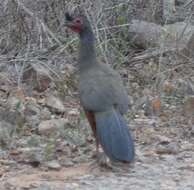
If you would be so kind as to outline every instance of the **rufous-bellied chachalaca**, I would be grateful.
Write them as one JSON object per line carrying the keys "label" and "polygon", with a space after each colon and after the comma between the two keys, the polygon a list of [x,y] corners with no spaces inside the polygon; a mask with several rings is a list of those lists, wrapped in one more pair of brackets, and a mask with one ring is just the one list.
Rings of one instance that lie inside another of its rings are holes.
{"label": "rufous-bellied chachalaca", "polygon": [[83,108],[90,124],[93,132],[96,139],[97,147],[100,143],[106,155],[113,161],[129,162],[134,159],[134,145],[133,140],[131,136],[126,122],[123,116],[123,114],[127,112],[128,108],[128,96],[123,86],[120,76],[108,65],[97,62],[95,48],[95,40],[93,32],[90,24],[87,18],[83,15],[73,16],[66,12],[66,26],[70,28],[74,32],[78,33],[80,41],[78,66],[79,64],[79,85],[80,101]]}

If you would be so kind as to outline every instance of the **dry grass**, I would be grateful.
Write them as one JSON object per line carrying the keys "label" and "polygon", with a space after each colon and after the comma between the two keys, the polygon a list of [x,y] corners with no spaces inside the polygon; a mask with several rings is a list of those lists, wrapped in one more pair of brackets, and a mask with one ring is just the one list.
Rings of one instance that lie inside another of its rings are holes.
{"label": "dry grass", "polygon": [[[6,0],[1,2],[0,27],[0,53],[4,63],[6,63],[7,67],[13,67],[11,70],[15,73],[11,75],[18,76],[14,80],[20,85],[23,71],[28,63],[32,62],[36,62],[40,64],[44,61],[44,65],[54,65],[55,69],[61,70],[61,64],[72,63],[75,57],[77,38],[73,35],[69,35],[64,27],[64,15],[65,11],[76,11],[78,8],[83,10],[88,17],[92,24],[96,35],[98,50],[104,61],[108,63],[120,63],[128,61],[128,58],[130,41],[126,42],[127,34],[127,28],[132,17],[132,15],[138,15],[138,12],[142,10],[152,10],[145,6],[141,2],[136,0],[130,1],[123,0],[119,1],[107,1],[103,0],[99,1],[80,1],[50,0],[46,1],[42,0],[14,0],[12,1]],[[155,15],[155,7],[150,15]],[[50,64],[48,60],[48,56],[52,60]],[[62,61],[57,60],[61,56]],[[149,3],[154,7],[152,1]],[[8,60],[4,59],[9,56]],[[148,18],[154,18],[154,16]],[[58,63],[55,62],[56,59]]]}
{"label": "dry grass", "polygon": [[[154,95],[160,95],[162,91],[162,85],[165,80],[171,80],[175,77],[177,79],[182,78],[190,80],[193,75],[189,71],[191,59],[187,60],[188,64],[185,68],[175,55],[170,55],[164,58],[162,52],[159,57],[133,62],[130,61],[137,51],[143,51],[134,46],[133,40],[128,38],[128,29],[131,19],[136,18],[158,23],[165,23],[161,15],[162,11],[161,0],[156,1],[130,0],[109,1],[105,0],[96,1],[84,0],[77,1],[73,0],[69,1],[65,0],[11,0],[5,0],[0,2],[0,53],[1,69],[5,71],[2,78],[7,80],[8,83],[17,86],[22,87],[23,83],[23,73],[33,64],[38,64],[45,68],[49,71],[49,77],[53,80],[64,80],[64,74],[67,64],[75,65],[77,54],[77,44],[78,40],[75,35],[70,35],[64,25],[64,15],[65,11],[76,12],[81,9],[86,14],[92,25],[95,33],[97,50],[99,56],[99,60],[111,64],[121,72],[129,89],[129,93],[137,88],[130,85],[130,83],[136,83],[143,88],[151,88]],[[191,13],[191,7],[185,6],[186,13],[184,13],[178,17],[189,18],[192,22],[192,14],[186,14],[187,12]],[[143,92],[137,90],[140,96]]]}

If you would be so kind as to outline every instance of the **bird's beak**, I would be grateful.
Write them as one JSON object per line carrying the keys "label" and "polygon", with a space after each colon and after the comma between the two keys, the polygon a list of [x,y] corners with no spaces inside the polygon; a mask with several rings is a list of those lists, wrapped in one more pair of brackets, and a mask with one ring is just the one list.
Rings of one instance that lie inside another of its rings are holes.
{"label": "bird's beak", "polygon": [[69,21],[73,21],[73,17],[67,12],[66,11],[65,16],[66,20]]}
{"label": "bird's beak", "polygon": [[72,20],[73,22],[73,18],[67,11],[65,14],[65,20],[66,20],[64,25],[67,27],[71,28],[73,25]]}
{"label": "bird's beak", "polygon": [[64,25],[65,26],[71,28],[73,25],[73,23],[69,21],[66,21]]}

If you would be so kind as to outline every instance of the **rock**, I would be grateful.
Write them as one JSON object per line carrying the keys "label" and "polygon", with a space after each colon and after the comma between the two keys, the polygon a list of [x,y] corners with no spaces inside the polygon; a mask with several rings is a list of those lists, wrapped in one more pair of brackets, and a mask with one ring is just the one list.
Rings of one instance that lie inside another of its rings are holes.
{"label": "rock", "polygon": [[45,165],[47,167],[50,169],[56,170],[60,170],[61,168],[61,166],[57,160],[51,160],[53,161],[46,162]]}
{"label": "rock", "polygon": [[194,133],[194,125],[192,123],[191,128],[191,132],[193,136]]}
{"label": "rock", "polygon": [[[1,85],[1,82],[0,85],[0,97],[1,97],[0,101],[0,105],[4,105],[7,101],[7,97],[8,98],[10,92],[10,88],[9,87],[5,85]],[[0,79],[1,81],[1,77]]]}
{"label": "rock", "polygon": [[167,144],[171,142],[172,140],[169,138],[165,136],[159,135],[156,136],[157,140],[157,142],[158,140],[160,144]]}
{"label": "rock", "polygon": [[81,113],[80,112],[78,108],[74,108],[69,111],[68,112],[69,115],[73,116],[77,116]]}
{"label": "rock", "polygon": [[[183,106],[184,110],[184,114],[189,118],[193,118],[194,114],[194,96],[192,95],[190,96],[185,97],[184,104],[184,108]],[[192,124],[194,124],[193,121]]]}
{"label": "rock", "polygon": [[157,146],[155,151],[156,153],[161,155],[162,154],[177,154],[179,151],[179,145],[178,147],[177,143],[170,143],[166,144],[160,144]]}
{"label": "rock", "polygon": [[192,95],[190,96],[185,97],[183,108],[183,113],[187,120],[187,122],[191,130],[192,135],[194,132],[194,96]]}
{"label": "rock", "polygon": [[36,128],[40,122],[40,108],[38,104],[35,103],[37,102],[30,101],[32,102],[28,102],[25,106],[24,114],[25,116],[26,121],[32,128]]}
{"label": "rock", "polygon": [[175,87],[173,83],[167,80],[163,82],[162,87],[163,91],[168,94],[170,95],[171,94],[175,91]]}
{"label": "rock", "polygon": [[74,163],[69,159],[65,158],[62,160],[59,161],[63,164],[61,165],[65,167],[70,167],[74,165]]}
{"label": "rock", "polygon": [[38,92],[42,92],[46,90],[51,82],[51,76],[50,72],[47,68],[42,65],[38,63],[34,64],[35,63],[31,63],[30,66],[28,64],[28,68],[24,69],[26,70],[23,75],[23,78],[24,82],[25,82],[34,89],[38,91]]}
{"label": "rock", "polygon": [[0,121],[0,146],[6,146],[10,144],[12,133],[14,132],[15,128],[15,126],[9,123],[4,121]]}
{"label": "rock", "polygon": [[181,144],[181,151],[183,152],[190,151],[191,149],[192,153],[194,149],[193,148],[193,143],[188,141],[183,141]]}
{"label": "rock", "polygon": [[134,39],[133,42],[138,46],[145,48],[157,46],[158,44],[159,39],[161,35],[162,28],[161,26],[154,23],[138,20],[132,20],[131,24],[129,27],[129,36],[133,38]]}
{"label": "rock", "polygon": [[22,99],[18,97],[10,96],[8,99],[7,103],[4,109],[0,110],[0,119],[17,126],[22,127],[24,125],[25,121],[24,114],[23,114],[25,106],[24,107],[23,99]]}
{"label": "rock", "polygon": [[49,110],[47,109],[49,108],[43,108],[40,113],[40,119],[43,120],[47,120],[51,119],[51,114]]}
{"label": "rock", "polygon": [[65,119],[53,119],[49,120],[43,121],[39,124],[38,129],[39,133],[42,135],[48,135],[56,131],[57,131],[65,126],[65,123],[66,125],[68,121]]}
{"label": "rock", "polygon": [[18,127],[23,127],[24,123],[25,125],[25,120],[24,115],[20,112],[19,112],[16,110],[11,110],[7,108],[3,110],[5,111],[3,112],[2,113],[0,117],[0,120],[4,120],[4,121],[9,123]]}
{"label": "rock", "polygon": [[37,116],[26,117],[27,126],[29,126],[29,128],[34,129],[36,129],[38,125],[40,122],[39,116],[35,115]]}
{"label": "rock", "polygon": [[21,139],[20,143],[19,141],[20,145],[20,146],[24,146],[24,147],[28,146],[33,147],[39,147],[37,146],[42,147],[43,146],[44,148],[44,144],[42,142],[41,144],[41,139],[40,135],[35,134],[31,134],[31,135],[26,137],[25,139]]}
{"label": "rock", "polygon": [[50,187],[50,184],[44,183],[42,184],[41,184],[36,188],[32,188],[34,189],[30,188],[32,190],[51,190],[54,188]]}
{"label": "rock", "polygon": [[25,114],[30,116],[40,114],[40,107],[34,102],[28,102],[25,106]]}
{"label": "rock", "polygon": [[17,164],[17,162],[12,160],[2,160],[1,158],[0,163],[0,164],[10,166],[16,166]]}
{"label": "rock", "polygon": [[24,105],[22,100],[21,99],[21,98],[14,96],[10,96],[8,99],[7,104],[9,108],[9,109],[13,111],[14,110],[18,110],[19,111],[24,110]]}
{"label": "rock", "polygon": [[167,47],[172,49],[174,48],[180,52],[180,54],[183,54],[183,56],[187,56],[192,57],[194,56],[193,49],[194,51],[194,26],[190,24],[183,22],[179,22],[172,24],[164,25],[162,34],[160,38],[159,43],[162,44],[163,42],[164,47]]}
{"label": "rock", "polygon": [[72,159],[72,162],[77,163],[86,162],[84,161],[88,160],[87,156],[85,155],[80,155],[82,156],[77,156]]}
{"label": "rock", "polygon": [[46,100],[46,105],[57,112],[62,112],[62,114],[65,110],[65,108],[62,102],[59,98],[52,95],[51,95],[47,97]]}
{"label": "rock", "polygon": [[[129,28],[129,36],[134,39],[133,43],[139,46],[144,48],[148,48],[157,47],[152,50],[145,51],[145,53],[137,56],[132,59],[137,60],[141,60],[147,58],[153,57],[154,56],[161,55],[161,53],[169,52],[178,52],[179,57],[184,59],[185,56],[192,57],[194,57],[194,26],[185,22],[177,22],[173,24],[168,24],[163,26],[157,25],[156,24],[144,21],[136,20],[132,20],[132,22]],[[162,48],[162,52],[161,51]]]}
{"label": "rock", "polygon": [[20,156],[21,160],[30,164],[34,166],[38,166],[39,164],[43,162],[44,158],[42,153],[42,149],[39,147],[25,147],[23,148],[18,148],[18,151],[21,152]]}

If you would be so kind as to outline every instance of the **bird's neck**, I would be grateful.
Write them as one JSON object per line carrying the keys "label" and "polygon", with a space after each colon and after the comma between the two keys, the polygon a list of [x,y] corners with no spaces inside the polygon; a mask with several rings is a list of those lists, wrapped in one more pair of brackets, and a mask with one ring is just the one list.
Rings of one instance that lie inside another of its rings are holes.
{"label": "bird's neck", "polygon": [[95,43],[94,35],[92,31],[90,30],[86,31],[82,32],[84,33],[80,33],[80,43],[79,60],[79,64],[80,72],[81,72],[91,67],[96,64],[96,60]]}

